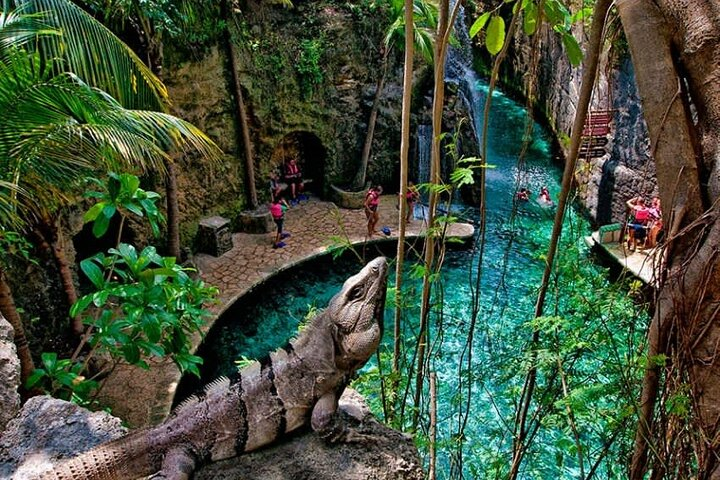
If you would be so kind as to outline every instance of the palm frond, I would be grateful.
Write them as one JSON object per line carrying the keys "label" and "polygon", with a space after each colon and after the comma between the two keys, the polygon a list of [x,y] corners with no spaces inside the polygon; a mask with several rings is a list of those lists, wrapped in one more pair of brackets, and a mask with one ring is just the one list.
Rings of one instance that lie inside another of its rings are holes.
{"label": "palm frond", "polygon": [[6,4],[0,12],[0,56],[2,56],[6,50],[12,47],[16,48],[36,39],[38,36],[53,35],[59,35],[59,30],[50,28],[44,20],[44,15],[40,14],[28,14],[16,9],[4,8],[9,6],[9,2],[5,2]]}
{"label": "palm frond", "polygon": [[163,110],[167,99],[167,90],[163,84],[137,56],[133,51],[104,26],[80,8],[67,0],[29,0],[23,7],[24,12],[32,14],[44,13],[48,22],[60,30],[62,35],[41,38],[43,48],[50,52],[48,56],[63,59],[63,70],[74,72],[92,86],[105,90],[127,108],[145,108]]}

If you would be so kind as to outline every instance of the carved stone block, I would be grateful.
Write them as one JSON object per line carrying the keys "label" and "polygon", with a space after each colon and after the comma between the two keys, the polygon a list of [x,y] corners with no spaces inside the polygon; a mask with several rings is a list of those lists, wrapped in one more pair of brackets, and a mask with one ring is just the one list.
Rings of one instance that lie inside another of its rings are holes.
{"label": "carved stone block", "polygon": [[230,226],[230,220],[217,216],[202,219],[199,223],[197,242],[199,252],[208,254],[217,257],[222,255],[232,248],[232,234]]}

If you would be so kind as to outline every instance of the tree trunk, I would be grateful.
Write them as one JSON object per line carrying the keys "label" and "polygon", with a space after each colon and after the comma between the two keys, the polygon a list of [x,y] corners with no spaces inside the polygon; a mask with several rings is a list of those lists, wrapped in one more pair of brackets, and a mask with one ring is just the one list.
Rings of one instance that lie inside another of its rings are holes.
{"label": "tree trunk", "polygon": [[[431,289],[431,277],[435,262],[436,236],[434,232],[436,207],[438,202],[437,190],[431,188],[429,196],[429,209],[424,248],[424,270],[421,298],[420,324],[417,342],[417,358],[414,405],[415,409],[412,425],[414,430],[417,425],[420,412],[420,401],[424,376],[425,354],[428,342],[428,335]],[[446,32],[450,27],[448,20],[449,7],[448,0],[441,0],[438,7],[438,22],[435,43],[434,85],[432,119],[433,133],[431,152],[430,175],[430,186],[440,184],[440,171],[441,159],[440,144],[442,129],[442,116],[444,104],[444,60],[443,41]]]}
{"label": "tree trunk", "polygon": [[229,65],[231,72],[233,94],[235,99],[238,118],[241,130],[242,146],[238,145],[244,151],[245,161],[246,201],[252,210],[258,207],[257,193],[255,184],[254,163],[246,110],[239,77],[239,67],[237,63],[237,54],[235,46],[233,42],[229,26],[232,20],[232,11],[228,4],[227,0],[223,1],[223,15],[228,25],[226,28],[225,37]]}
{"label": "tree trunk", "polygon": [[[408,205],[406,196],[408,185],[408,164],[410,136],[410,126],[414,45],[413,0],[404,0],[405,28],[405,52],[403,78],[402,116],[401,123],[400,176],[400,199],[398,240],[396,258],[395,287],[395,303],[392,371],[394,380],[393,387],[394,398],[399,398],[396,394],[398,389],[400,348],[402,342],[401,333],[402,311],[402,290],[403,284],[402,279],[405,250],[406,222]],[[394,412],[394,408],[388,411]]]}
{"label": "tree trunk", "polygon": [[0,269],[0,313],[6,318],[13,328],[14,332],[14,341],[21,368],[21,390],[24,390],[24,384],[31,374],[35,369],[34,363],[31,355],[22,321],[17,311],[10,288],[7,281],[4,271]]}
{"label": "tree trunk", "polygon": [[[71,307],[78,299],[76,287],[72,269],[67,259],[62,243],[61,231],[56,224],[56,219],[45,219],[44,224],[39,226],[35,231],[35,235],[40,244],[40,248],[50,252],[57,267],[68,308],[68,312]],[[71,328],[73,333],[77,336],[81,336],[84,330],[84,326],[80,317],[71,317]]]}
{"label": "tree trunk", "polygon": [[[687,475],[699,478],[714,478],[719,474],[717,456],[720,414],[720,366],[717,359],[720,330],[717,305],[720,301],[720,233],[718,199],[720,195],[719,161],[720,87],[717,77],[720,63],[720,17],[711,3],[694,0],[680,2],[675,0],[622,0],[617,4],[635,66],[636,78],[656,164],[660,195],[666,207],[664,222],[669,228],[667,252],[667,280],[661,285],[649,333],[648,367],[645,373],[630,479],[642,479],[648,469],[647,456],[650,444],[669,441],[654,428],[655,405],[659,389],[673,387],[666,381],[663,388],[657,356],[663,354],[674,362],[666,370],[690,383],[693,411],[689,419],[691,431],[696,431],[694,447],[698,471]],[[663,475],[666,465],[673,465],[673,457],[683,455],[670,449],[653,448],[656,466],[653,476]]]}
{"label": "tree trunk", "polygon": [[[352,184],[352,189],[360,190],[364,188],[366,181],[366,177],[374,134],[376,124],[378,115],[380,101],[387,75],[388,68],[390,47],[386,47],[383,53],[381,64],[382,72],[379,78],[376,86],[376,90],[368,122],[368,128],[362,152],[360,165]],[[407,40],[406,42],[406,53],[407,51]]]}
{"label": "tree trunk", "polygon": [[[179,209],[176,165],[174,160],[164,160],[163,164],[166,172],[165,183],[167,230],[166,248],[168,255],[176,258],[178,262],[182,261],[181,254]],[[135,11],[139,28],[136,33],[145,47],[145,53],[146,63],[153,73],[161,80],[163,76],[164,44],[162,40],[162,33],[155,28],[152,20],[147,17],[138,4]],[[162,104],[159,108],[165,108]]]}

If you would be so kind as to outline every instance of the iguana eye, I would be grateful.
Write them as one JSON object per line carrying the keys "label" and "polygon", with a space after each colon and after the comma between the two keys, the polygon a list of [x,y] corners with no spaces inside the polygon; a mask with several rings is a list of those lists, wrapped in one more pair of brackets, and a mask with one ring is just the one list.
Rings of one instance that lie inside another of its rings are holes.
{"label": "iguana eye", "polygon": [[349,293],[349,299],[351,300],[355,300],[360,298],[363,296],[364,290],[361,285],[356,285],[358,286],[353,287]]}

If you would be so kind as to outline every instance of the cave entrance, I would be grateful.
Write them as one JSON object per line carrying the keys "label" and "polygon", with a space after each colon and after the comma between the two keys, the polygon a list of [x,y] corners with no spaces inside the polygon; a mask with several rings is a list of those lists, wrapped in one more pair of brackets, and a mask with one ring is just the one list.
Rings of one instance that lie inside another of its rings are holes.
{"label": "cave entrance", "polygon": [[296,159],[300,167],[304,179],[313,181],[306,185],[306,190],[321,196],[323,195],[326,155],[326,151],[321,141],[315,134],[304,131],[295,131],[282,138],[273,151],[270,161],[272,167],[278,170],[282,177],[284,164],[292,158]]}

